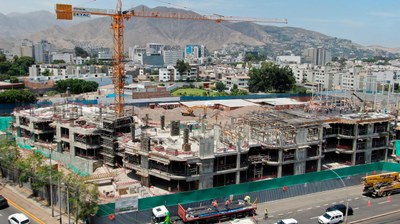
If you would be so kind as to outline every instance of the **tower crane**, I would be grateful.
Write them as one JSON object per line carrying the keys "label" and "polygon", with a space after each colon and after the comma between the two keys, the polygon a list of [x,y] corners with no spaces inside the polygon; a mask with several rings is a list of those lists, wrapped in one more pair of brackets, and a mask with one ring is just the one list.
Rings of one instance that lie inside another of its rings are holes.
{"label": "tower crane", "polygon": [[133,17],[169,19],[190,20],[194,20],[213,21],[219,23],[224,21],[239,22],[279,23],[287,23],[287,19],[273,19],[251,18],[216,15],[192,15],[173,13],[159,12],[139,10],[128,10],[122,11],[122,0],[117,0],[116,9],[114,10],[74,7],[69,4],[56,4],[56,18],[62,20],[71,20],[75,17],[90,17],[91,15],[98,16],[108,16],[112,18],[111,28],[113,32],[113,45],[114,47],[112,61],[113,71],[112,78],[114,89],[114,99],[115,107],[114,107],[116,115],[120,117],[124,115],[124,87],[126,75],[124,65],[124,20],[128,20]]}

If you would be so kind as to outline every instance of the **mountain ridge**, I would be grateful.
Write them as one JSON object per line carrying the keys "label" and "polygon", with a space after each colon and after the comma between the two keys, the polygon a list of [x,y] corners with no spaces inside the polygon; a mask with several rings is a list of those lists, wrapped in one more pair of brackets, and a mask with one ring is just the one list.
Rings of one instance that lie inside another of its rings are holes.
{"label": "mountain ridge", "polygon": [[[290,49],[294,54],[300,54],[304,48],[323,46],[332,51],[333,56],[358,57],[373,55],[390,55],[400,52],[396,50],[379,46],[373,47],[360,45],[348,40],[329,36],[316,31],[312,31],[301,28],[287,26],[281,27],[244,22],[231,23],[227,22],[217,23],[210,21],[199,21],[149,18],[147,19],[135,17],[125,22],[125,48],[136,45],[143,46],[149,42],[158,42],[171,45],[183,45],[192,43],[205,44],[209,50],[215,50],[227,45],[236,44],[259,47],[273,54],[279,54]],[[53,13],[46,11],[36,11],[31,13],[6,15],[0,13],[0,24],[3,28],[0,32],[0,49],[4,44],[5,40],[12,38],[16,40],[14,44],[18,44],[18,40],[27,38],[36,42],[45,39],[55,44],[59,48],[70,48],[77,46],[89,48],[100,47],[112,47],[112,33],[110,29],[111,18],[96,18],[74,24],[69,21],[57,21]],[[132,10],[142,10],[197,15],[197,13],[187,10],[165,7],[150,8],[146,6],[138,6]]]}

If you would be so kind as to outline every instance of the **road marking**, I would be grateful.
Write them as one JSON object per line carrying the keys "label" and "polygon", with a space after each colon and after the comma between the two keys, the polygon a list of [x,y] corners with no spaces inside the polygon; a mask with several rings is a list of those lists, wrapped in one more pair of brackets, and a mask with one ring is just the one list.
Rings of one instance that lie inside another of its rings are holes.
{"label": "road marking", "polygon": [[330,204],[334,205],[337,204],[335,203],[337,202],[334,202]]}
{"label": "road marking", "polygon": [[382,202],[377,203],[380,204],[388,203],[388,201],[384,201]]}
{"label": "road marking", "polygon": [[315,217],[309,218],[312,219],[317,219],[319,217],[317,216]]}
{"label": "road marking", "polygon": [[318,206],[314,206],[317,208],[320,208],[319,204]]}
{"label": "road marking", "polygon": [[360,208],[356,207],[358,208],[353,208],[354,210],[358,210]]}
{"label": "road marking", "polygon": [[288,214],[292,214],[294,212],[289,211],[291,212],[286,213]]}
{"label": "road marking", "polygon": [[282,212],[281,214],[278,214],[278,216],[283,216]]}
{"label": "road marking", "polygon": [[354,197],[354,200],[358,200],[359,198],[360,197],[356,197],[355,199]]}
{"label": "road marking", "polygon": [[354,199],[349,198],[351,199],[346,200],[348,201],[352,201]]}
{"label": "road marking", "polygon": [[299,212],[304,211],[302,209],[298,209],[300,210],[296,210]]}
{"label": "road marking", "polygon": [[308,209],[307,207],[307,210],[311,210],[312,208],[313,207],[309,207]]}
{"label": "road marking", "polygon": [[47,224],[41,220],[34,215],[23,208],[21,207],[17,204],[8,198],[6,198],[9,204],[10,204],[14,207],[21,211],[31,218],[35,220],[37,223],[42,224]]}
{"label": "road marking", "polygon": [[0,216],[3,216],[1,213]]}
{"label": "road marking", "polygon": [[273,218],[275,216],[271,215],[269,217]]}
{"label": "road marking", "polygon": [[328,206],[330,204],[324,204],[324,206]]}
{"label": "road marking", "polygon": [[343,199],[341,202],[340,200],[340,203],[344,203]]}

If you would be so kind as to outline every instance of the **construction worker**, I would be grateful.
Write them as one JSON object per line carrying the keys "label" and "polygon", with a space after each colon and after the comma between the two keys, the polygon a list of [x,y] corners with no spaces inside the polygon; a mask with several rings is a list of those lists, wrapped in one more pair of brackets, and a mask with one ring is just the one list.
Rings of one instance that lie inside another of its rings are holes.
{"label": "construction worker", "polygon": [[250,204],[251,203],[250,198],[251,197],[247,195],[246,197],[245,195],[244,201],[245,199],[246,203]]}
{"label": "construction worker", "polygon": [[264,215],[264,219],[267,219],[268,217],[268,210],[269,209],[265,208]]}
{"label": "construction worker", "polygon": [[217,209],[218,211],[218,205],[217,200],[213,200],[212,205],[216,211]]}
{"label": "construction worker", "polygon": [[225,203],[225,206],[227,210],[229,209],[230,201],[228,198]]}

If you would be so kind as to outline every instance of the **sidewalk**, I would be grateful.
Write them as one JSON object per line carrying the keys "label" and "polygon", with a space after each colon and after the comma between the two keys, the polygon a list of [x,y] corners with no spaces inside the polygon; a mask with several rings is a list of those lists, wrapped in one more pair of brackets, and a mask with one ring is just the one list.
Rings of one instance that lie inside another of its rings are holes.
{"label": "sidewalk", "polygon": [[[29,197],[32,193],[29,189],[22,187],[21,189],[19,186],[12,183],[6,183],[4,179],[0,179],[0,194],[7,198],[9,200],[9,204],[15,207],[20,210],[28,216],[32,221],[36,221],[39,224],[60,224],[58,217],[51,217],[51,209],[49,206],[45,205],[31,197]],[[62,217],[62,224],[68,223],[68,217],[64,214]],[[58,216],[59,212],[55,207],[54,212],[55,216]],[[71,216],[71,224],[75,222],[74,221]]]}

